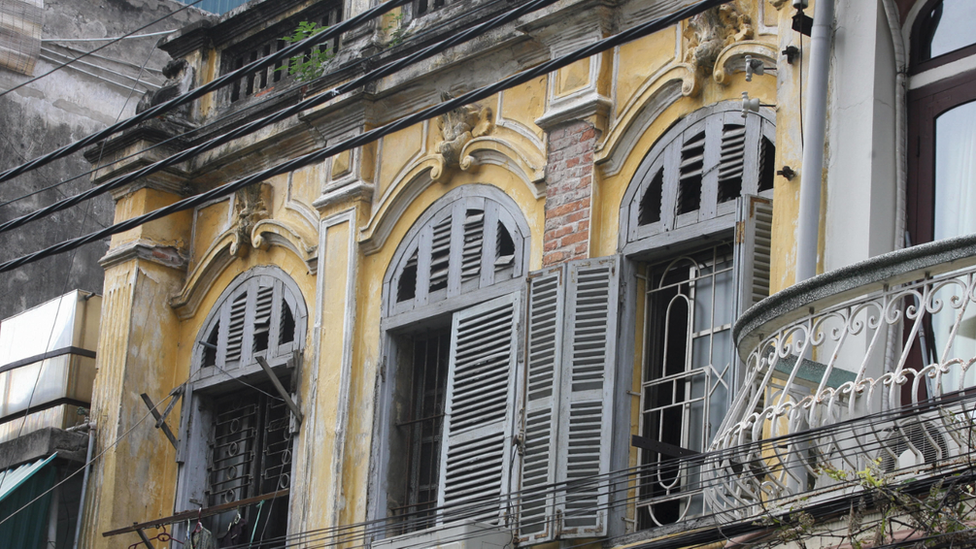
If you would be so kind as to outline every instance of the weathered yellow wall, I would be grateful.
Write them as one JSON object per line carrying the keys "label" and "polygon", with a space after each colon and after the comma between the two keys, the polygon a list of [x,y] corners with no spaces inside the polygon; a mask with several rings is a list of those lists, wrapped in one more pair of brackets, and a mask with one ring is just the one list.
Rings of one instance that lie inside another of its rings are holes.
{"label": "weathered yellow wall", "polygon": [[[158,265],[127,262],[108,270],[96,393],[100,403],[103,444],[130,420],[119,415],[146,411],[131,389],[144,386],[158,400],[189,377],[193,345],[217,299],[236,276],[258,265],[277,265],[297,282],[309,313],[301,392],[306,421],[296,442],[293,508],[301,512],[292,521],[306,531],[366,520],[375,390],[382,361],[381,320],[382,282],[393,255],[409,229],[431,204],[453,189],[469,184],[492,184],[518,203],[531,231],[530,269],[541,268],[546,198],[537,198],[523,171],[543,173],[546,159],[545,132],[534,122],[546,114],[549,80],[543,77],[480,102],[494,114],[493,150],[512,158],[506,166],[487,164],[464,171],[454,167],[441,182],[429,182],[431,156],[440,137],[435,121],[411,126],[359,151],[272,180],[271,220],[294,232],[321,262],[314,276],[304,260],[282,246],[248,250],[211,279],[201,276],[189,293],[201,297],[194,313],[184,320],[152,317],[150,325],[142,316],[161,313],[186,282]],[[552,84],[556,98],[590,86],[613,99],[597,155],[616,147],[622,130],[643,107],[659,83],[688,69],[677,65],[683,56],[677,29],[672,28],[603,54],[597,82],[590,82],[590,59],[560,70]],[[597,257],[618,253],[620,202],[645,154],[674,122],[699,108],[721,101],[739,101],[743,90],[767,103],[779,103],[775,73],[745,82],[743,73],[734,73],[721,85],[709,75],[700,76],[698,92],[675,100],[634,142],[632,150],[613,152],[626,157],[617,173],[605,175],[599,163],[594,171],[590,255]],[[176,467],[168,442],[151,427],[106,456],[100,469],[99,532],[172,512]],[[193,226],[190,272],[206,272],[211,249],[236,223],[229,199],[192,212],[175,215],[112,238],[114,247],[140,238],[188,250]],[[775,179],[774,289],[781,288],[790,275],[795,191],[783,178]],[[377,185],[373,192],[314,209],[312,205],[331,181],[355,172],[356,167],[362,181]],[[798,148],[789,118],[796,116],[795,106],[777,106],[777,166],[797,163]],[[171,203],[175,197],[145,188],[121,199],[116,214],[120,220]],[[131,378],[116,371],[128,360],[144,360],[155,357],[154,378]],[[151,474],[150,497],[129,494],[125,481]],[[641,325],[636,330],[633,385],[639,391],[643,337]],[[379,227],[390,229],[383,244],[378,242]],[[637,318],[643,319],[643,300],[639,298]],[[640,421],[635,397],[633,427]],[[768,4],[763,21],[775,19]],[[344,365],[351,365],[348,379],[342,379]],[[111,544],[133,543],[117,537]],[[317,225],[310,219],[333,220]],[[417,195],[406,205],[404,196]],[[339,404],[347,398],[347,411]],[[176,431],[178,419],[169,422]]]}

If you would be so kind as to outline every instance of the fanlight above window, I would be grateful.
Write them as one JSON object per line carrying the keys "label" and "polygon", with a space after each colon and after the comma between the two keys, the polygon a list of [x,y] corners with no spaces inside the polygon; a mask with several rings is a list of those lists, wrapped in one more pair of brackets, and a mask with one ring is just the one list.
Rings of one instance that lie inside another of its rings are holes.
{"label": "fanlight above window", "polygon": [[244,280],[222,297],[220,303],[213,311],[199,343],[200,360],[198,364],[204,370],[200,375],[203,379],[217,370],[226,371],[254,365],[256,356],[263,356],[272,366],[287,361],[293,351],[298,349],[305,332],[305,316],[304,309],[296,298],[296,292],[278,276],[262,272],[271,268],[260,268],[249,272]]}
{"label": "fanlight above window", "polygon": [[[446,196],[428,210],[411,231],[394,260],[395,267],[386,283],[388,314],[395,314],[520,277],[523,273],[528,231],[512,214],[515,204],[506,196],[475,196],[476,191],[489,189],[480,185],[473,188],[460,188]],[[502,194],[496,190],[487,194]]]}
{"label": "fanlight above window", "polygon": [[640,166],[635,177],[638,185],[632,185],[622,205],[621,220],[625,226],[622,235],[625,244],[670,232],[725,216],[734,216],[736,199],[743,195],[768,195],[773,188],[775,147],[775,126],[766,113],[750,114],[744,119],[739,109],[731,110],[735,105],[727,103],[696,112],[678,123],[653,147]]}

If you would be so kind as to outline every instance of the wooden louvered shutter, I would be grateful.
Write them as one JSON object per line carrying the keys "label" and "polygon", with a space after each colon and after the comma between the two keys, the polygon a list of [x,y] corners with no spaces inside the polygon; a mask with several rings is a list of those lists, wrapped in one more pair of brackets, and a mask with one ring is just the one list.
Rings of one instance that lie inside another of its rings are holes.
{"label": "wooden louvered shutter", "polygon": [[559,267],[529,277],[528,296],[525,410],[524,427],[525,444],[523,457],[519,523],[519,540],[530,543],[550,540],[554,538],[555,494],[550,490],[556,481],[555,461],[557,453],[558,406],[562,353],[565,295],[565,268]]}
{"label": "wooden louvered shutter", "polygon": [[241,360],[246,320],[246,314],[248,298],[248,292],[244,291],[233,300],[229,308],[228,316],[226,342],[226,355],[225,363],[237,361]]}
{"label": "wooden louvered shutter", "polygon": [[619,260],[615,257],[575,261],[537,275],[530,275],[527,338],[525,439],[519,524],[519,540],[534,543],[560,538],[592,537],[606,534],[609,493],[606,475],[610,472],[614,376],[619,292]]}
{"label": "wooden louvered shutter", "polygon": [[507,502],[515,477],[511,468],[514,456],[513,431],[518,408],[518,374],[519,320],[521,316],[521,294],[511,294],[455,313],[452,325],[450,358],[440,465],[439,507],[447,507],[444,514],[453,514],[463,509],[469,519],[502,524],[508,508]]}
{"label": "wooden louvered shutter", "polygon": [[771,237],[772,225],[772,202],[767,199],[755,196],[746,195],[741,197],[738,204],[734,254],[736,299],[735,312],[737,316],[769,295],[770,287]]}
{"label": "wooden louvered shutter", "polygon": [[557,470],[560,474],[558,481],[568,483],[564,496],[556,505],[563,515],[560,536],[564,538],[606,535],[609,491],[606,475],[610,472],[610,455],[612,435],[612,400],[616,355],[617,304],[619,300],[618,259],[614,257],[577,261],[568,263],[566,321],[563,352],[564,362],[561,384],[560,423],[557,444],[558,451]]}

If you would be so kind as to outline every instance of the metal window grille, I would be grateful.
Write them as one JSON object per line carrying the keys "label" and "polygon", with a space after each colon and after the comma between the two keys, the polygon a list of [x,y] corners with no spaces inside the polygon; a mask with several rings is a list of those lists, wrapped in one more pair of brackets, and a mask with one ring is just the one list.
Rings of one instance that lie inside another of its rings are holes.
{"label": "metal window grille", "polygon": [[[681,257],[664,264],[649,267],[646,300],[647,321],[645,327],[647,347],[641,394],[641,436],[669,445],[679,451],[702,452],[720,423],[728,406],[733,367],[731,333],[734,297],[732,249],[727,245],[719,245],[696,254]],[[680,521],[704,513],[699,464],[692,460],[679,460],[677,454],[641,449],[640,463],[651,472],[640,479],[639,527],[647,528]]]}
{"label": "metal window grille", "polygon": [[410,391],[411,397],[411,413],[408,419],[396,426],[406,432],[409,441],[409,460],[406,505],[394,510],[403,518],[399,532],[415,531],[432,525],[435,514],[439,484],[440,458],[442,441],[445,397],[449,362],[450,334],[446,332],[415,339],[413,343],[413,368]]}

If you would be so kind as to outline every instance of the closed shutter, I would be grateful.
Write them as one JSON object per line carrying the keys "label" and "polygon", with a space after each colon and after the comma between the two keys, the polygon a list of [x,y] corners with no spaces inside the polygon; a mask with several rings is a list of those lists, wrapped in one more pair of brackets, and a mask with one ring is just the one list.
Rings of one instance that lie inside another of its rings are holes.
{"label": "closed shutter", "polygon": [[604,477],[609,471],[612,430],[612,388],[614,383],[617,304],[619,299],[617,258],[609,257],[568,263],[567,307],[564,352],[569,369],[561,380],[562,388],[560,417],[569,419],[560,424],[558,447],[558,471],[566,477],[558,480],[568,483],[562,503],[563,524],[560,534],[563,538],[605,535],[608,498],[608,480]]}
{"label": "closed shutter", "polygon": [[504,516],[508,514],[507,500],[514,480],[512,466],[514,456],[513,433],[516,413],[519,409],[517,368],[521,303],[520,294],[511,294],[456,313],[453,318],[443,440],[440,464],[442,481],[438,497],[438,506],[447,507],[445,514],[464,513],[465,517],[479,521],[504,524]]}
{"label": "closed shutter", "polygon": [[572,262],[530,278],[527,337],[527,377],[525,435],[519,539],[524,542],[540,542],[558,538],[592,537],[606,535],[609,494],[607,475],[610,471],[612,428],[612,391],[614,384],[619,269],[618,258],[611,257]]}
{"label": "closed shutter", "polygon": [[562,350],[565,296],[564,269],[561,267],[529,276],[528,295],[525,412],[524,427],[525,444],[523,457],[519,523],[519,539],[529,543],[553,539],[555,496],[550,490],[557,480],[555,466],[558,399],[560,383],[559,379]]}

